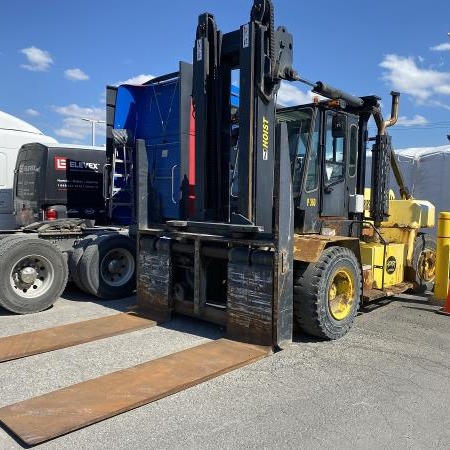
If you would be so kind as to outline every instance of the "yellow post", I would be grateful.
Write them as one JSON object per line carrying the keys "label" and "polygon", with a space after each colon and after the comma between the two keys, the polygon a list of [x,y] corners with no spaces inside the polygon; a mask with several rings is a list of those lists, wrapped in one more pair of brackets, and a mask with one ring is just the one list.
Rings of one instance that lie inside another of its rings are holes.
{"label": "yellow post", "polygon": [[436,265],[435,289],[434,291],[435,299],[440,300],[446,300],[449,287],[450,265],[450,212],[440,212],[438,222],[437,242]]}

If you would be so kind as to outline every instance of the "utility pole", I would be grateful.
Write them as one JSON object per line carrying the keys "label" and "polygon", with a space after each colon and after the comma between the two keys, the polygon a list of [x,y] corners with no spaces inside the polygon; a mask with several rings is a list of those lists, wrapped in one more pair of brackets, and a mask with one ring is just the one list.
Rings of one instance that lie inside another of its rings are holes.
{"label": "utility pole", "polygon": [[105,121],[104,120],[100,120],[85,118],[80,118],[81,120],[92,123],[91,124],[91,128],[92,134],[91,145],[94,146],[95,146],[95,125],[98,123],[105,123]]}

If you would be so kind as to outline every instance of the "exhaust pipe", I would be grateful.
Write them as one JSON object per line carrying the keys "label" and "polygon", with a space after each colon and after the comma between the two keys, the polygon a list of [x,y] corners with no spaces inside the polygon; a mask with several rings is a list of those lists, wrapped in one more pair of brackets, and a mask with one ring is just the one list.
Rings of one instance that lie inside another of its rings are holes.
{"label": "exhaust pipe", "polygon": [[377,124],[378,132],[378,136],[382,136],[386,134],[386,129],[396,124],[398,120],[399,102],[400,92],[391,91],[390,95],[392,96],[391,113],[391,117],[387,120],[383,120],[381,113],[377,114],[375,118]]}
{"label": "exhaust pipe", "polygon": [[[371,190],[371,215],[376,227],[379,227],[383,221],[387,219],[389,215],[389,187],[390,167],[394,158],[392,150],[391,136],[386,133],[386,129],[394,125],[398,119],[399,101],[400,93],[392,91],[391,94],[392,98],[391,117],[387,120],[383,119],[380,109],[376,108],[373,115],[376,122],[378,131],[372,151],[372,167]],[[394,169],[394,175],[398,175]]]}

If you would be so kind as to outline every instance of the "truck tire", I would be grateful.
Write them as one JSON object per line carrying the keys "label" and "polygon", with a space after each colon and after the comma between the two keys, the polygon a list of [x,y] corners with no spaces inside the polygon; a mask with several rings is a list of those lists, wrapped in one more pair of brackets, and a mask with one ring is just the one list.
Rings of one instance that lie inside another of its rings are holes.
{"label": "truck tire", "polygon": [[422,294],[426,291],[433,291],[435,279],[436,255],[437,243],[435,237],[425,233],[417,235],[414,244],[412,261],[412,265],[414,280],[413,292],[418,294]]}
{"label": "truck tire", "polygon": [[87,292],[100,298],[105,299],[113,299],[123,297],[131,294],[134,290],[136,281],[135,278],[136,265],[135,260],[135,242],[128,237],[123,235],[102,235],[88,244],[78,265],[79,275]]}
{"label": "truck tire", "polygon": [[296,263],[294,270],[294,317],[299,328],[302,332],[319,338],[331,340],[337,339],[345,335],[352,326],[358,311],[362,294],[362,278],[360,264],[352,251],[346,248],[337,246],[325,249],[316,263]]}
{"label": "truck tire", "polygon": [[68,276],[68,269],[66,259],[60,250],[50,242],[36,238],[30,238],[23,236],[11,236],[2,240],[0,244],[0,305],[9,311],[20,314],[26,314],[40,312],[50,307],[60,296],[66,287]]}
{"label": "truck tire", "polygon": [[89,293],[84,284],[83,279],[79,274],[79,264],[82,257],[87,246],[99,236],[94,234],[87,236],[75,244],[71,253],[68,260],[69,273],[73,282],[77,288],[84,292]]}

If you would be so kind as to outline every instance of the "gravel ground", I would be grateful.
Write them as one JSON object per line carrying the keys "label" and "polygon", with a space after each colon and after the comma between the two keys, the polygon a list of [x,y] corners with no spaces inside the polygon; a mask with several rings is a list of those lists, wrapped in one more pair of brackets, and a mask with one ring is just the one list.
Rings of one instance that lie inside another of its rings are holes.
{"label": "gravel ground", "polygon": [[[435,313],[436,307],[417,297],[403,296],[396,301],[386,302],[361,313],[350,333],[338,342],[318,342],[298,335],[290,348],[256,363],[169,397],[67,435],[36,447],[40,449],[81,449],[266,448],[299,448],[303,449],[369,448],[448,449],[450,445],[450,318]],[[0,407],[114,371],[122,369],[221,337],[224,330],[219,327],[184,317],[177,317],[169,324],[1,364],[1,386]],[[134,302],[133,298],[112,302],[98,302],[69,290],[49,311],[29,316],[15,316],[0,310],[0,337],[108,315],[127,310]],[[0,446],[1,450],[23,448],[8,434],[0,428]]]}

